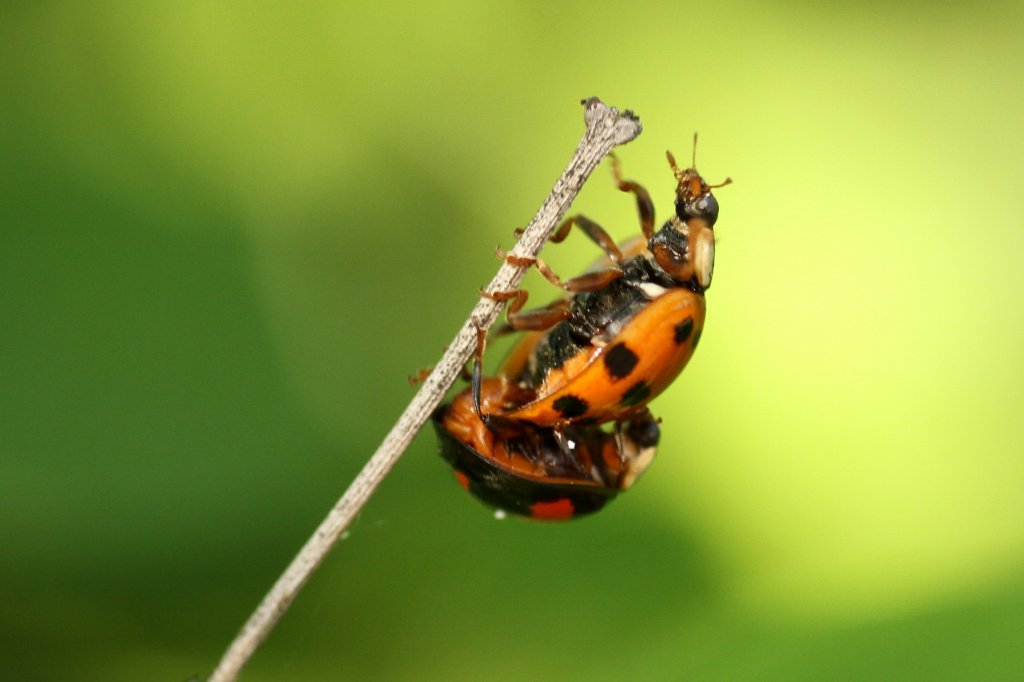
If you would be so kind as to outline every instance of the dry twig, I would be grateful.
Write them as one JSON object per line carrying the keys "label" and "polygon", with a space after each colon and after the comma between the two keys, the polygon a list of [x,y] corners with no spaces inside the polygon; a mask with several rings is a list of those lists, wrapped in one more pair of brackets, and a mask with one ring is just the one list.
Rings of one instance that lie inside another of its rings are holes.
{"label": "dry twig", "polygon": [[[477,338],[476,326],[487,330],[495,322],[502,304],[482,296],[460,331],[390,432],[356,478],[270,590],[225,653],[208,682],[232,682],[319,565],[427,420],[472,354]],[[642,132],[638,118],[628,111],[621,113],[605,105],[596,97],[584,101],[585,133],[567,167],[509,255],[521,257],[536,256],[594,169],[615,146],[629,142]],[[524,275],[525,268],[504,263],[489,285],[486,291],[502,291],[516,288]]]}

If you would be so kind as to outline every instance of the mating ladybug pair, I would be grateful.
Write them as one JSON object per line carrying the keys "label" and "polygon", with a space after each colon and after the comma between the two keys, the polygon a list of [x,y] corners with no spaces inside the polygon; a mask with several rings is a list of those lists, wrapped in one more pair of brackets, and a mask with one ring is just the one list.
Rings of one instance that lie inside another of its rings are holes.
{"label": "mating ladybug pair", "polygon": [[598,224],[580,214],[566,219],[550,239],[561,243],[575,225],[603,250],[606,255],[587,273],[563,282],[542,260],[505,257],[512,264],[534,267],[569,295],[539,310],[522,311],[528,295],[524,290],[480,293],[495,300],[509,301],[506,330],[524,332],[492,378],[481,375],[485,335],[480,334],[471,385],[432,418],[440,438],[442,456],[451,464],[460,483],[482,501],[502,510],[540,519],[565,519],[595,511],[635,481],[653,459],[661,431],[646,406],[680,374],[699,342],[705,319],[705,290],[711,285],[715,243],[713,228],[720,210],[711,189],[730,183],[709,186],[692,166],[680,171],[670,151],[667,158],[677,180],[675,213],[655,232],[654,207],[647,191],[638,183],[623,179],[616,157],[611,166],[619,190],[634,194],[643,234],[618,246]]}

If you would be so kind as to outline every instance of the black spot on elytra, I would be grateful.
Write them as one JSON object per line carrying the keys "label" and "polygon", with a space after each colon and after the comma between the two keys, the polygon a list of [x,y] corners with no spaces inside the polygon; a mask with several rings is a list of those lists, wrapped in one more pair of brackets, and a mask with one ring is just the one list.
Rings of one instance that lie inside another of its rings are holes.
{"label": "black spot on elytra", "polygon": [[568,419],[581,416],[587,412],[589,405],[585,400],[573,395],[566,395],[554,401],[553,406],[563,417]]}
{"label": "black spot on elytra", "polygon": [[701,337],[702,333],[702,329],[698,329],[695,334],[693,339],[692,346],[693,349],[696,349]]}
{"label": "black spot on elytra", "polygon": [[603,355],[604,363],[612,380],[617,381],[629,375],[639,361],[639,357],[623,343],[618,343],[607,350]]}
{"label": "black spot on elytra", "polygon": [[676,344],[680,345],[686,342],[690,337],[693,332],[694,322],[692,317],[688,317],[688,318],[674,327],[674,339]]}
{"label": "black spot on elytra", "polygon": [[651,393],[651,387],[644,381],[640,381],[635,384],[624,393],[619,403],[624,406],[631,406],[636,405],[648,399]]}

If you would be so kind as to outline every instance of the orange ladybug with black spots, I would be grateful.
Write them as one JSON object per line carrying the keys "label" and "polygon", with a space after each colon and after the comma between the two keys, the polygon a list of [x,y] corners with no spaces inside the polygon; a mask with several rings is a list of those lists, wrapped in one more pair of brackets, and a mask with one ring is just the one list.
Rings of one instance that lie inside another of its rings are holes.
{"label": "orange ladybug with black spots", "polygon": [[[618,247],[598,224],[582,215],[568,218],[551,238],[556,242],[564,239],[574,224],[604,250],[607,258],[583,275],[563,283],[542,260],[507,258],[513,263],[534,265],[551,281],[572,294],[543,309],[521,312],[527,296],[524,290],[486,295],[510,302],[507,328],[526,332],[499,369],[496,377],[504,383],[506,395],[519,397],[512,404],[490,410],[475,397],[477,407],[485,422],[495,428],[518,421],[559,429],[569,425],[621,421],[646,413],[648,402],[670,385],[688,363],[702,335],[706,312],[705,292],[711,286],[714,264],[714,228],[720,208],[711,190],[729,183],[709,186],[693,166],[680,171],[671,153],[666,154],[677,181],[675,213],[655,232],[654,208],[647,191],[636,182],[623,179],[617,159],[613,159],[613,173],[620,190],[635,194],[643,235]],[[474,395],[478,394],[483,347],[482,339],[474,368]]]}

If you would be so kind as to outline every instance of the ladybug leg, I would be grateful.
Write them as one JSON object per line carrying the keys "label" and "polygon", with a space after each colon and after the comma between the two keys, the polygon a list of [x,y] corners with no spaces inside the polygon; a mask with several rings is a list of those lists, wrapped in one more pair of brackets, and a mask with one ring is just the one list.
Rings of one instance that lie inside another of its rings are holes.
{"label": "ladybug leg", "polygon": [[432,371],[433,367],[419,369],[417,373],[408,377],[409,386],[415,386],[424,381]]}
{"label": "ladybug leg", "polygon": [[483,362],[483,357],[486,345],[486,331],[477,325],[476,329],[477,335],[477,340],[473,358],[473,367],[471,377],[471,383],[473,403],[477,414],[482,420],[486,419],[481,407],[482,368]]}
{"label": "ladybug leg", "polygon": [[579,469],[580,466],[573,448],[570,444],[569,439],[563,431],[558,428],[552,429],[552,434],[561,451],[569,460],[575,468]]}
{"label": "ladybug leg", "polygon": [[[482,403],[483,380],[483,358],[486,347],[487,333],[485,329],[475,325],[477,337],[476,345],[473,355],[473,364],[470,378],[472,398],[475,412],[486,427],[496,435],[510,437],[515,429],[510,430],[510,426],[514,426],[510,420],[483,410]],[[506,398],[515,392],[503,388],[503,394]],[[491,408],[500,409],[500,405],[496,406],[492,404]]]}
{"label": "ladybug leg", "polygon": [[521,289],[509,291],[488,292],[481,290],[480,294],[485,297],[499,302],[510,301],[509,307],[506,313],[507,326],[514,331],[542,331],[550,328],[570,316],[567,302],[560,302],[548,307],[524,312],[520,312],[528,299],[528,291]]}
{"label": "ladybug leg", "polygon": [[645,408],[642,412],[635,415],[626,423],[624,433],[628,435],[633,443],[642,448],[657,446],[660,440],[660,427],[661,419],[653,416],[649,409]]}
{"label": "ladybug leg", "polygon": [[[558,243],[564,240],[574,225],[582,229],[589,238],[601,247],[613,264],[611,267],[582,275],[563,282],[559,282],[549,279],[557,286],[571,292],[585,292],[599,290],[622,276],[622,272],[618,265],[623,259],[621,252],[606,231],[600,225],[580,214],[570,217],[563,222],[551,237],[550,241]],[[539,262],[537,268],[544,274]]]}
{"label": "ladybug leg", "polygon": [[613,432],[614,435],[616,448],[615,449],[616,456],[621,466],[624,462],[623,453],[625,452],[626,444],[625,438],[627,425],[624,421],[615,421]]}
{"label": "ladybug leg", "polygon": [[580,213],[564,220],[550,238],[552,243],[559,243],[565,240],[574,224],[580,229],[595,243],[604,251],[611,261],[618,263],[622,261],[622,255],[614,241],[610,236],[600,225]]}
{"label": "ladybug leg", "polygon": [[490,334],[491,338],[496,338],[504,336],[512,333],[516,331],[506,322],[491,329]]}
{"label": "ladybug leg", "polygon": [[567,291],[574,292],[584,292],[595,291],[603,288],[612,282],[622,277],[624,273],[619,267],[612,267],[605,269],[589,273],[570,279],[564,283],[564,287]]}
{"label": "ladybug leg", "polygon": [[616,442],[616,448],[620,461],[624,461],[622,455],[627,452],[627,435],[632,443],[640,447],[652,447],[657,445],[660,439],[659,419],[654,417],[647,407],[624,421],[619,420],[614,423],[614,434]]}
{"label": "ladybug leg", "polygon": [[[575,293],[598,290],[622,276],[622,271],[617,265],[601,270],[589,273],[564,281],[539,257],[523,257],[507,255],[498,249],[495,254],[510,264],[522,267],[535,267],[553,285],[567,291]],[[617,257],[610,257],[617,262],[616,258],[621,259],[621,255],[613,242],[610,247],[616,251]],[[568,220],[572,220],[582,218],[582,216],[577,216]]]}
{"label": "ladybug leg", "polygon": [[[570,299],[559,299],[550,304],[545,309],[527,311],[515,314],[521,323],[524,318],[528,321],[527,324],[533,324],[536,320],[530,321],[532,318],[539,317],[543,318],[550,314],[552,318],[557,318],[552,326],[563,319],[561,314],[550,313],[552,309],[569,310],[571,303]],[[519,331],[509,323],[506,322],[491,329],[489,336],[495,338],[503,336]],[[551,327],[544,327],[538,331],[543,331]],[[544,322],[537,322],[538,326]]]}
{"label": "ladybug leg", "polygon": [[625,180],[622,175],[620,160],[613,152],[611,156],[613,177],[620,191],[633,193],[636,199],[637,209],[642,231],[645,239],[650,240],[654,233],[655,213],[654,205],[647,190],[637,182],[630,180]]}
{"label": "ladybug leg", "polygon": [[[483,358],[486,347],[487,333],[483,328],[476,326],[477,339],[473,357],[473,365],[470,378],[473,404],[475,411],[487,428],[497,435],[512,436],[515,432],[515,425],[512,420],[482,410]],[[505,391],[505,398],[518,395],[512,387]],[[523,400],[532,399],[533,395],[528,395]]]}
{"label": "ladybug leg", "polygon": [[550,283],[559,288],[565,288],[561,279],[543,260],[538,257],[525,257],[506,254],[500,247],[495,250],[495,256],[509,264],[519,267],[535,267]]}

